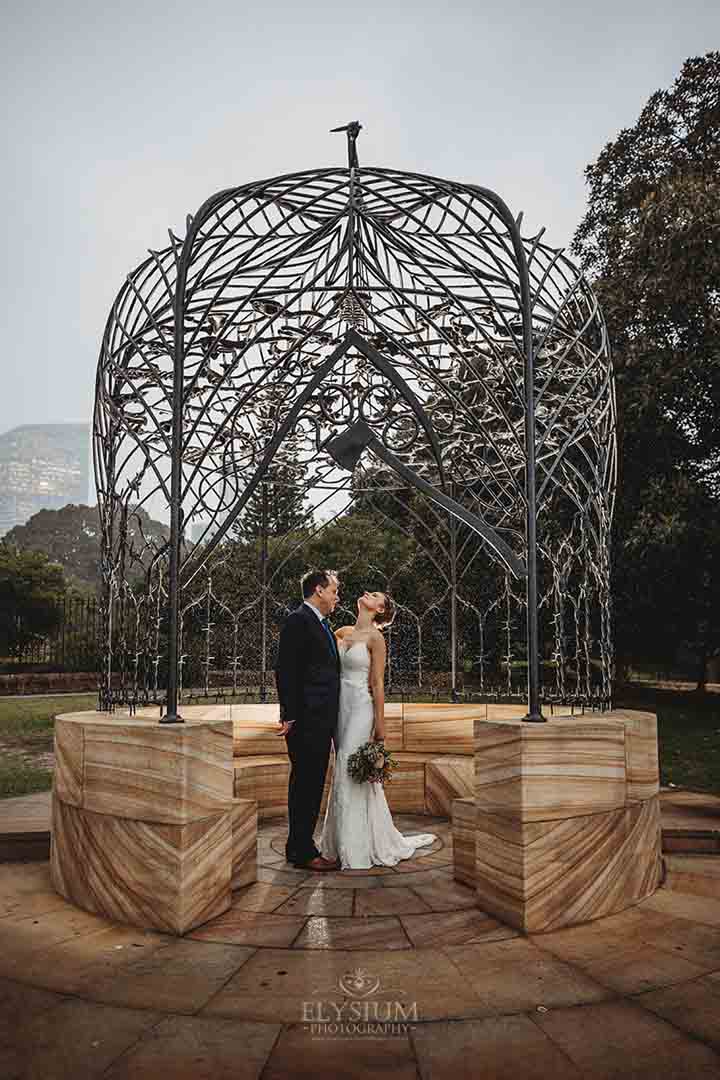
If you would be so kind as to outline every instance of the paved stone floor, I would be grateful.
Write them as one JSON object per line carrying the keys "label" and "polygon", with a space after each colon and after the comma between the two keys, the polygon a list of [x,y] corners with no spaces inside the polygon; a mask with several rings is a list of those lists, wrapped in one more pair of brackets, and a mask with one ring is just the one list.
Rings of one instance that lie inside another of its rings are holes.
{"label": "paved stone floor", "polygon": [[68,1078],[234,1080],[297,1077],[363,1077],[392,1073],[395,1078],[631,1078],[720,1077],[720,890],[701,856],[672,856],[676,882],[692,889],[702,879],[706,895],[665,886],[645,902],[616,916],[571,929],[526,937],[476,909],[472,891],[451,879],[452,840],[446,820],[396,816],[403,832],[434,831],[439,840],[393,870],[321,875],[290,869],[283,859],[284,822],[266,823],[259,832],[259,881],[234,893],[233,909],[182,939],[126,928],[73,908],[52,891],[47,861],[0,864],[0,1077],[4,1080],[64,1080]]}

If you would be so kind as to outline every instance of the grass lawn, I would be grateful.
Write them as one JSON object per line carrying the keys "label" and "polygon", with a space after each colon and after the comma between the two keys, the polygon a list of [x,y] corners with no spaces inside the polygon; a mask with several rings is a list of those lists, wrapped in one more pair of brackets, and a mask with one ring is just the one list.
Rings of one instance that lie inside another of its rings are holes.
{"label": "grass lawn", "polygon": [[618,707],[642,709],[656,713],[658,720],[658,732],[661,784],[720,794],[720,693],[703,693],[666,689],[661,686],[651,687],[629,684],[620,690],[616,703]]}
{"label": "grass lawn", "polygon": [[13,698],[0,698],[0,798],[33,793],[51,789],[52,773],[49,767],[53,748],[53,723],[55,714],[95,709],[97,697],[94,693],[79,695],[62,695],[43,697]]}
{"label": "grass lawn", "polygon": [[710,792],[720,795],[720,695],[715,695],[718,700],[714,710],[703,710],[686,706],[658,708],[658,736],[660,749],[661,783]]}
{"label": "grass lawn", "polygon": [[[629,683],[621,689],[616,702],[618,707],[642,709],[657,713],[658,721],[661,783],[720,795],[720,693],[702,694]],[[94,710],[97,695],[65,695],[31,698],[0,698],[0,798],[50,789],[52,781],[53,718],[57,713]]]}

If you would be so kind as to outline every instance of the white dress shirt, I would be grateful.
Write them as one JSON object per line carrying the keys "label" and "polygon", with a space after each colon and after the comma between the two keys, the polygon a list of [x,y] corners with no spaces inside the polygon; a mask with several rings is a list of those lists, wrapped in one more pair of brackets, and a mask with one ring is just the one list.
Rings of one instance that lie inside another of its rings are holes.
{"label": "white dress shirt", "polygon": [[313,611],[321,622],[323,621],[325,617],[316,605],[312,604],[307,599],[302,602]]}

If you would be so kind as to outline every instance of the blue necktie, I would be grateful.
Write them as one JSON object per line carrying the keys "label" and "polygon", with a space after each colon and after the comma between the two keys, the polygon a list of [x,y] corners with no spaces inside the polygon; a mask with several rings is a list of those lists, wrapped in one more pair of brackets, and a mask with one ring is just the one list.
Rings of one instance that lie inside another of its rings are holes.
{"label": "blue necktie", "polygon": [[333,652],[333,656],[337,659],[337,650],[336,645],[332,631],[330,629],[327,619],[323,618],[321,621],[323,627],[327,635],[330,640]]}

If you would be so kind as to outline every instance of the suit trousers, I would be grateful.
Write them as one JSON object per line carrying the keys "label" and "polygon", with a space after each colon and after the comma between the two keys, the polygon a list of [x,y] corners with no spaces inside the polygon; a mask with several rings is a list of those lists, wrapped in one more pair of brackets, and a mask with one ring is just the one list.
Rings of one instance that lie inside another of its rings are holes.
{"label": "suit trousers", "polygon": [[304,717],[298,722],[303,725],[297,729],[297,721],[285,737],[291,765],[288,789],[288,806],[289,828],[286,846],[286,856],[289,862],[306,863],[320,854],[313,840],[313,835],[319,815],[328,764],[333,731],[325,724],[315,725],[304,722],[311,718]]}

